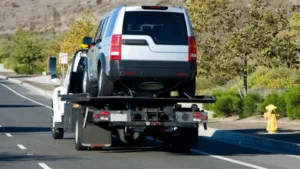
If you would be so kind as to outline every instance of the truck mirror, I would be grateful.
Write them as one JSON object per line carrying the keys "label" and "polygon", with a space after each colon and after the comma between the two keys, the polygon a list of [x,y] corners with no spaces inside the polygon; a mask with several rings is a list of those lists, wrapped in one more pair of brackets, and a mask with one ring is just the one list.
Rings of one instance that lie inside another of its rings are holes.
{"label": "truck mirror", "polygon": [[84,45],[88,45],[88,46],[92,44],[92,38],[90,37],[84,37],[82,42]]}
{"label": "truck mirror", "polygon": [[55,83],[59,80],[57,76],[56,67],[56,57],[50,57],[49,60],[49,70],[51,77],[51,82]]}

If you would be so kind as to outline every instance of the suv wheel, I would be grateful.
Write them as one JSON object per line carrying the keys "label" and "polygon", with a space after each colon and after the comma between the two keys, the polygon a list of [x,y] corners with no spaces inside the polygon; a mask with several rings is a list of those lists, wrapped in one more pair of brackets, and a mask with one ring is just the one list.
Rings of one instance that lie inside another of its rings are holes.
{"label": "suv wheel", "polygon": [[91,95],[89,96],[96,96],[97,92],[98,91],[94,90],[89,82],[88,71],[87,73],[88,69],[87,71],[88,68],[86,66],[84,73],[84,75],[82,79],[82,93],[87,93]]}
{"label": "suv wheel", "polygon": [[109,80],[105,74],[104,75],[103,69],[100,68],[99,74],[98,85],[98,96],[111,96],[113,93],[114,88],[114,84]]}
{"label": "suv wheel", "polygon": [[85,70],[83,79],[82,84],[82,93],[87,93],[88,92],[87,85],[87,73]]}
{"label": "suv wheel", "polygon": [[186,96],[185,96],[184,92],[190,96],[191,97],[195,97],[196,86],[196,82],[195,77],[194,79],[187,83],[185,83],[181,84],[179,88],[178,93],[180,97],[188,97]]}

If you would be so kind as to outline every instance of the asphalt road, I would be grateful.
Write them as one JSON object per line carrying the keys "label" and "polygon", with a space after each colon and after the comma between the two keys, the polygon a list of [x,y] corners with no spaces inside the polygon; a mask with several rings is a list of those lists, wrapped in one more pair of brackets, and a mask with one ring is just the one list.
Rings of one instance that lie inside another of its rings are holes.
{"label": "asphalt road", "polygon": [[[293,168],[298,169],[300,164],[300,157],[274,154],[222,143],[201,137],[199,147],[187,154],[180,154],[163,152],[159,143],[155,144],[152,140],[149,139],[149,145],[154,145],[155,148],[121,148],[109,150],[98,150],[78,152],[74,147],[74,135],[69,132],[64,140],[53,140],[51,136],[50,125],[50,116],[51,110],[32,101],[38,102],[50,107],[50,100],[39,95],[33,91],[30,91],[21,86],[4,81],[0,79],[0,169],[83,169],[88,168],[115,169],[123,169],[127,168],[134,169],[169,169],[247,169],[251,168],[264,169],[278,169]],[[119,144],[119,141],[115,139],[113,144]]]}

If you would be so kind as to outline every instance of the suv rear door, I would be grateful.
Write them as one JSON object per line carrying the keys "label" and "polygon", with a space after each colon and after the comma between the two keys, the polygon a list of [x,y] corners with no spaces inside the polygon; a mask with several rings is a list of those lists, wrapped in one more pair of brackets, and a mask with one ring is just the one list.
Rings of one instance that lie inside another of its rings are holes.
{"label": "suv rear door", "polygon": [[154,61],[188,61],[188,34],[187,23],[185,15],[183,12],[178,12],[147,10],[141,10],[137,11],[125,11],[122,33],[122,60]]}

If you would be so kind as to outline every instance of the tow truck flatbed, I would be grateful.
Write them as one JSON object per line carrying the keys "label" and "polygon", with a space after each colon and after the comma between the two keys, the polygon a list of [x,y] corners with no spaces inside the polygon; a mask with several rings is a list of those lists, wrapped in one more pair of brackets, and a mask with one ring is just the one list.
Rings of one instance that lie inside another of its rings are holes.
{"label": "tow truck flatbed", "polygon": [[95,97],[91,97],[87,94],[83,93],[85,94],[74,94],[62,95],[60,96],[62,101],[66,101],[74,103],[77,103],[84,106],[101,107],[105,106],[106,105],[112,105],[112,107],[114,107],[113,105],[118,105],[131,104],[142,105],[146,107],[154,107],[166,105],[173,105],[179,103],[215,103],[217,100],[215,96],[200,95],[200,96],[181,98],[183,97],[143,97],[121,96],[107,96]]}

